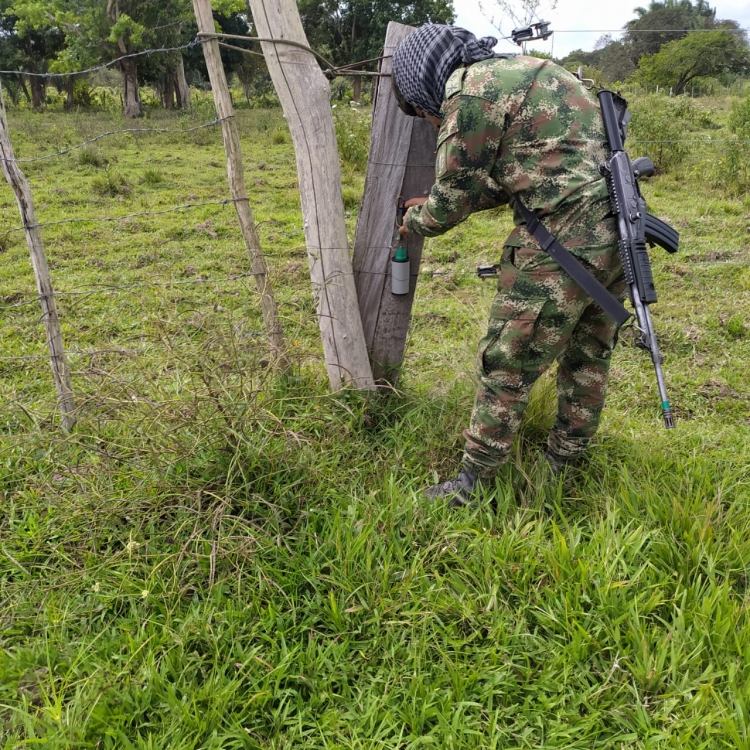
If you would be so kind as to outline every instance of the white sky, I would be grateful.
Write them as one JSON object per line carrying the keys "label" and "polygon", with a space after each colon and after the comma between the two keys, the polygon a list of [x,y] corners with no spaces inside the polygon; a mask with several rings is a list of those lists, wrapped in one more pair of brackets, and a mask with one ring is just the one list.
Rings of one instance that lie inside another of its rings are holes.
{"label": "white sky", "polygon": [[[640,5],[648,7],[648,0],[633,0],[622,2],[582,0],[560,0],[555,11],[543,10],[539,13],[543,20],[551,21],[551,29],[592,30],[581,33],[557,33],[546,42],[538,41],[530,43],[531,48],[552,53],[556,57],[561,57],[575,49],[591,50],[602,33],[599,29],[620,29],[629,20],[635,17],[632,9]],[[465,27],[478,36],[500,36],[481,11],[479,0],[454,0],[456,15],[456,24]],[[746,0],[719,0],[711,6],[717,8],[717,18],[737,20],[743,27],[750,27],[750,2]],[[518,47],[509,41],[501,41],[496,49],[506,51],[519,51]],[[502,25],[503,31],[508,36],[514,24],[509,21]],[[484,7],[488,9],[495,7],[493,0],[485,0]]]}

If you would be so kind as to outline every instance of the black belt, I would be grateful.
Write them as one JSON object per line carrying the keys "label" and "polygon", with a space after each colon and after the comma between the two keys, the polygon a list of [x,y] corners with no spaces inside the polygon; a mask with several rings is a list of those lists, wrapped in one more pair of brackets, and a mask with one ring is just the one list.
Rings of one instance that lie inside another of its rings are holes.
{"label": "black belt", "polygon": [[514,201],[520,212],[526,224],[526,229],[536,240],[544,251],[550,255],[597,304],[617,322],[618,326],[622,326],[632,315],[617,298],[612,295],[596,278],[593,274],[580,263],[547,229],[540,221],[538,217],[524,205],[520,198],[516,195]]}

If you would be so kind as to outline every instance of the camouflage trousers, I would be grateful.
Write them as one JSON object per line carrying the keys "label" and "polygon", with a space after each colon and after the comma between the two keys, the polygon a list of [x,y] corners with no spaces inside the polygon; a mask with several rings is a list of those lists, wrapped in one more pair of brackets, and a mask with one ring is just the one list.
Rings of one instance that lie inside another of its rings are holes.
{"label": "camouflage trousers", "polygon": [[[469,429],[465,431],[464,468],[481,477],[492,477],[507,457],[535,382],[557,359],[558,363],[557,385],[558,403],[557,417],[548,439],[549,448],[560,457],[572,458],[583,452],[597,429],[605,400],[610,358],[616,341],[617,324],[540,248],[505,246],[499,275],[498,290],[491,309],[487,335],[481,340],[477,360],[478,389]],[[567,246],[615,297],[623,299],[626,288],[612,218],[599,223],[594,237],[598,242],[582,247],[566,242]]]}

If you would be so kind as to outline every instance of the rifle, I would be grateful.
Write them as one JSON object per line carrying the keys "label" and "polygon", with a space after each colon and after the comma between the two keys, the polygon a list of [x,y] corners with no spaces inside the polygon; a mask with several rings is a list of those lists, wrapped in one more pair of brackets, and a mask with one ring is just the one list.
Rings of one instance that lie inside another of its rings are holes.
{"label": "rifle", "polygon": [[635,312],[636,322],[632,325],[637,333],[635,345],[649,352],[654,366],[665,426],[674,428],[674,418],[666,390],[661,356],[648,305],[658,301],[646,244],[657,244],[672,254],[678,250],[679,234],[672,227],[648,213],[638,182],[638,177],[648,177],[654,173],[654,164],[645,156],[632,162],[624,148],[627,124],[630,119],[626,100],[610,90],[603,90],[598,93],[610,157],[599,169],[606,179],[620,237],[619,245],[630,301]]}
{"label": "rifle", "polygon": [[[613,211],[617,219],[620,251],[631,304],[635,312],[636,345],[650,353],[655,370],[665,426],[674,428],[674,416],[667,396],[662,366],[662,360],[648,305],[657,301],[651,266],[646,244],[659,245],[672,254],[678,250],[679,234],[673,228],[648,212],[638,184],[638,177],[648,177],[654,173],[654,166],[650,159],[643,157],[632,162],[623,147],[630,116],[625,99],[610,91],[605,90],[598,92],[610,157],[599,169],[606,179]],[[536,215],[526,207],[518,195],[513,195],[510,200],[519,211],[529,232],[546,252],[621,326],[634,317],[546,228]],[[498,265],[479,266],[477,273],[481,279],[497,275]]]}

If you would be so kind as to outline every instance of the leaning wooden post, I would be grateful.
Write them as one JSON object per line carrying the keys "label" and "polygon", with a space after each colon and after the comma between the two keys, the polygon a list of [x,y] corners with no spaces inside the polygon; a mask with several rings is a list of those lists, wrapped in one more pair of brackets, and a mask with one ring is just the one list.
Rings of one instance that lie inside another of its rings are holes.
{"label": "leaning wooden post", "polygon": [[36,219],[30,187],[24,175],[16,163],[9,132],[1,84],[0,87],[0,159],[5,177],[14,192],[24,228],[34,270],[46,333],[51,365],[56,388],[59,407],[62,415],[62,426],[67,431],[71,431],[76,422],[74,400],[69,371],[66,362],[63,342],[49,270],[39,227]]}
{"label": "leaning wooden post", "polygon": [[[353,261],[360,312],[374,376],[378,380],[395,384],[403,357],[423,247],[423,238],[415,235],[407,237],[407,250],[411,261],[409,294],[395,297],[391,292],[390,261],[391,249],[398,236],[395,226],[397,198],[401,195],[407,199],[425,195],[434,182],[434,164],[437,130],[425,120],[406,116],[399,109],[391,89],[390,76],[378,78],[364,195],[357,223]],[[387,28],[384,55],[392,55],[397,45],[415,29],[392,21]],[[381,73],[391,73],[391,59],[387,58],[381,63]]]}
{"label": "leaning wooden post", "polygon": [[[281,43],[263,42],[262,46],[269,71],[289,125],[295,148],[310,272],[317,308],[327,370],[332,389],[337,390],[346,384],[363,389],[373,389],[374,385],[365,345],[354,283],[344,216],[339,159],[330,101],[330,86],[313,54],[307,50]],[[308,45],[295,0],[249,0],[259,37]]]}
{"label": "leaning wooden post", "polygon": [[[234,111],[217,40],[204,40],[202,46],[207,67],[217,114],[221,124],[223,140],[227,158],[227,176],[231,195],[233,199],[242,234],[251,263],[252,270],[259,293],[264,325],[273,351],[282,369],[287,370],[290,366],[286,356],[282,328],[272,287],[268,275],[268,267],[263,253],[246,190],[240,142]],[[215,31],[210,0],[192,0],[199,31],[212,35]]]}

